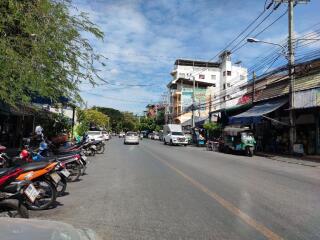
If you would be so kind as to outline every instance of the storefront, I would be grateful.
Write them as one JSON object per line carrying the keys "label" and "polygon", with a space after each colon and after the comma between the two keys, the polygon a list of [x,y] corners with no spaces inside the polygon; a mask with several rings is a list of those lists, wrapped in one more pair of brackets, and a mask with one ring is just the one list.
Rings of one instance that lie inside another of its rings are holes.
{"label": "storefront", "polygon": [[248,126],[253,130],[257,144],[256,145],[256,150],[265,152],[288,153],[289,151],[289,126],[288,111],[284,110],[288,108],[288,98],[279,98],[277,99],[272,99],[265,101],[259,103],[254,106],[248,110],[242,113],[229,118],[229,125],[233,125]]}
{"label": "storefront", "polygon": [[320,122],[319,124],[320,118],[320,88],[315,88],[310,90],[295,92],[295,101],[296,123],[296,142],[303,145],[304,152],[307,154],[320,154],[320,139],[319,128]]}

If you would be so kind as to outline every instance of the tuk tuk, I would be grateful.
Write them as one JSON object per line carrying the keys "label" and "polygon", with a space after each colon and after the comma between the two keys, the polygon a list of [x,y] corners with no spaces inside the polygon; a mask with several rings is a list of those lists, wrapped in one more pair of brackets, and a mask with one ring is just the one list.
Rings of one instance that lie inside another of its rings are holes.
{"label": "tuk tuk", "polygon": [[220,144],[220,151],[227,152],[227,153],[231,151],[238,151],[243,152],[248,156],[252,157],[254,152],[256,142],[253,135],[252,131],[247,127],[225,127],[223,130],[221,143]]}

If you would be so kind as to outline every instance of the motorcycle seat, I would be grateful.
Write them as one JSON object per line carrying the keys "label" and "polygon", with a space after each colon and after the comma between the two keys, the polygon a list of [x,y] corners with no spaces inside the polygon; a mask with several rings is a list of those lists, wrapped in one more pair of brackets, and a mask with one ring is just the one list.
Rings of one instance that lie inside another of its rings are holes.
{"label": "motorcycle seat", "polygon": [[46,167],[48,164],[47,160],[46,162],[40,162],[28,163],[24,165],[23,165],[20,167],[24,169],[24,172],[31,171],[39,170]]}

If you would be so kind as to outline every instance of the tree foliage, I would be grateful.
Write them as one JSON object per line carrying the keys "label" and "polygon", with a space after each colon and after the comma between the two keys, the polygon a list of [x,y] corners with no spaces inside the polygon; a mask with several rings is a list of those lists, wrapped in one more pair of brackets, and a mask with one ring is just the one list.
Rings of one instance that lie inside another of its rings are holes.
{"label": "tree foliage", "polygon": [[212,122],[208,122],[208,123],[203,124],[204,130],[205,128],[208,133],[210,137],[219,137],[221,132],[222,126],[218,123]]}
{"label": "tree foliage", "polygon": [[70,14],[72,7],[69,0],[29,0],[25,1],[17,0],[0,0],[0,77],[1,81],[0,88],[0,100],[13,105],[18,102],[29,102],[32,96],[39,96],[49,97],[55,101],[61,96],[80,100],[78,85],[84,81],[95,84],[98,76],[97,62],[101,62],[101,56],[95,53],[88,40],[80,34],[85,32],[93,34],[96,37],[102,39],[103,34],[94,23],[89,20],[87,15],[83,13]]}
{"label": "tree foliage", "polygon": [[110,126],[113,130],[117,131],[122,130],[122,125],[121,123],[121,127],[119,123],[122,121],[123,117],[123,115],[119,110],[111,108],[101,107],[93,107],[93,109],[97,110],[109,116],[110,120]]}
{"label": "tree foliage", "polygon": [[107,128],[109,124],[109,117],[106,115],[96,110],[92,109],[89,109],[85,110],[78,110],[77,113],[78,121],[87,125],[89,126],[87,127],[96,127]]}
{"label": "tree foliage", "polygon": [[122,129],[126,131],[137,131],[138,129],[138,121],[137,117],[132,114],[134,113],[128,112],[123,112],[122,123]]}

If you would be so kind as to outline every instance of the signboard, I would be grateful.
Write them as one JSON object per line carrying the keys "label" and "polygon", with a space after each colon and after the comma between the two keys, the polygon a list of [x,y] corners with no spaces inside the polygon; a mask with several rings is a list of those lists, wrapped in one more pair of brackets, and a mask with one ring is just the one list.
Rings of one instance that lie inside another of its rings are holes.
{"label": "signboard", "polygon": [[294,108],[302,108],[319,107],[320,105],[320,88],[315,88],[317,89],[313,89],[304,91],[295,92],[294,101]]}
{"label": "signboard", "polygon": [[[190,107],[192,104],[193,88],[188,88],[184,87],[183,89],[182,87],[182,95],[181,99],[182,107],[182,111],[186,111],[188,107]],[[195,104],[197,105],[206,103],[206,88],[195,88]]]}

